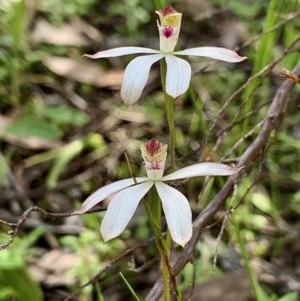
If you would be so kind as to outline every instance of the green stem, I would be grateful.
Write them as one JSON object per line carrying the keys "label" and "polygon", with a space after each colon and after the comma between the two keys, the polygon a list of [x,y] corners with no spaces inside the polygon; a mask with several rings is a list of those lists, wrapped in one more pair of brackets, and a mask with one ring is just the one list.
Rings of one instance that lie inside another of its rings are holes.
{"label": "green stem", "polygon": [[171,166],[171,170],[174,171],[176,170],[176,162],[175,151],[176,145],[174,119],[174,101],[172,97],[170,97],[165,91],[165,102],[167,117],[169,129],[170,147]]}
{"label": "green stem", "polygon": [[130,284],[125,277],[120,271],[119,274],[126,285],[131,293],[135,299],[137,301],[141,301],[141,300],[135,292],[133,288],[132,288]]}
{"label": "green stem", "polygon": [[161,229],[161,204],[158,196],[156,191],[153,187],[149,193],[149,197],[148,201],[144,200],[143,201],[144,206],[152,228],[154,233],[156,244],[161,255],[162,261],[163,276],[164,286],[164,301],[171,301],[170,286],[170,279],[175,289],[178,301],[182,301],[183,300],[181,292],[178,285],[170,263],[169,256],[170,252],[171,238],[168,230],[166,239],[164,239]]}
{"label": "green stem", "polygon": [[[167,67],[166,62],[163,58],[161,61],[161,77],[162,85],[164,92],[165,103],[166,113],[168,124],[169,129],[170,149],[171,167],[171,171],[176,171],[176,151],[175,153],[176,145],[175,129],[174,106],[174,99],[166,93],[166,79]],[[168,282],[170,277],[173,283],[174,287],[176,291],[178,300],[182,300],[181,292],[180,291],[168,260],[170,254],[171,244],[171,236],[169,231],[167,231],[166,239],[164,242],[164,248],[161,253],[163,261],[163,267],[164,279],[166,279],[165,273],[168,273]]]}
{"label": "green stem", "polygon": [[22,0],[23,1],[15,1],[12,6],[12,11],[10,31],[12,37],[11,60],[9,65],[10,69],[11,81],[11,101],[15,106],[19,105],[20,99],[21,74],[21,52],[20,48],[24,50],[24,46],[26,47],[24,39],[26,27],[27,10],[26,1]]}
{"label": "green stem", "polygon": [[[175,128],[174,107],[174,99],[166,93],[166,73],[167,69],[166,62],[165,60],[161,60],[161,76],[164,93],[166,112],[168,122],[170,143],[171,168],[172,172],[176,170],[176,156],[175,151],[176,145]],[[169,231],[167,231],[166,242],[167,253],[169,254],[170,253],[171,243],[171,236]]]}
{"label": "green stem", "polygon": [[174,107],[174,99],[166,93],[166,88],[165,90],[166,84],[166,72],[167,68],[165,60],[161,60],[161,75],[162,85],[164,92],[165,103],[167,119],[168,123],[169,130],[170,146],[171,166],[171,170],[174,171],[176,170],[176,160],[175,151],[176,145],[175,132],[175,128]]}
{"label": "green stem", "polygon": [[16,106],[20,105],[19,104],[20,96],[20,72],[19,74],[20,66],[20,60],[19,55],[17,52],[13,51],[13,58],[11,62],[10,70],[11,76],[11,103]]}
{"label": "green stem", "polygon": [[149,193],[149,197],[148,202],[145,200],[143,201],[146,212],[151,226],[154,232],[155,239],[157,247],[160,252],[162,258],[162,262],[164,290],[164,301],[171,301],[169,273],[168,267],[166,261],[166,255],[164,251],[164,245],[162,233],[160,226],[161,224],[161,206],[158,196],[157,198],[156,190],[152,188]]}

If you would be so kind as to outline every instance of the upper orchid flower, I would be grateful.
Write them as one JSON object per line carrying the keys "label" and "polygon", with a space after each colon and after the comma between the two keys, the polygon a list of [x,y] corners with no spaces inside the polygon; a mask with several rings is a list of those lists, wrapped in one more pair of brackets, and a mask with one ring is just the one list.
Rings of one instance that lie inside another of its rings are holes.
{"label": "upper orchid flower", "polygon": [[163,144],[156,139],[152,139],[142,145],[141,150],[147,173],[147,177],[141,177],[124,179],[107,185],[97,190],[82,204],[81,208],[72,214],[81,214],[86,212],[94,206],[115,193],[109,204],[101,226],[101,232],[105,241],[109,240],[121,234],[131,219],[140,201],[154,185],[161,200],[167,224],[173,240],[179,245],[184,246],[190,239],[192,235],[192,216],[190,207],[187,199],[182,193],[163,182],[199,176],[225,176],[234,174],[240,170],[240,168],[233,168],[224,164],[207,162],[195,164],[176,171],[166,176],[163,176],[165,162],[167,154],[167,145]]}
{"label": "upper orchid flower", "polygon": [[121,47],[103,51],[97,53],[92,55],[85,54],[85,56],[94,59],[120,56],[124,55],[142,53],[147,55],[138,57],[132,60],[128,65],[125,70],[121,91],[121,96],[126,104],[131,104],[137,101],[141,95],[148,78],[150,69],[153,64],[160,59],[165,58],[167,66],[166,81],[166,93],[175,99],[186,92],[189,86],[191,75],[191,66],[187,61],[177,57],[178,55],[189,56],[202,56],[234,63],[243,61],[247,57],[241,57],[235,52],[226,48],[216,47],[201,47],[188,49],[174,52],[174,49],[177,43],[178,37],[180,31],[182,14],[177,12],[173,7],[168,6],[156,12],[159,16],[160,22],[158,25],[160,40],[160,50],[155,50],[150,48],[138,47]]}

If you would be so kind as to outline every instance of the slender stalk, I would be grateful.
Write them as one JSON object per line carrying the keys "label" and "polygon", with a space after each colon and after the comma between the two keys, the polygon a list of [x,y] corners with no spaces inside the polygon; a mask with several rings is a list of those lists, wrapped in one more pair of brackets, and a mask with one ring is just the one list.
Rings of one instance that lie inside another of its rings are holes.
{"label": "slender stalk", "polygon": [[171,97],[165,92],[165,102],[167,117],[169,129],[170,146],[171,166],[171,170],[174,171],[176,170],[176,157],[175,152],[176,144],[175,135],[174,116],[174,99]]}
{"label": "slender stalk", "polygon": [[[161,60],[161,75],[162,85],[164,92],[165,104],[169,130],[170,147],[171,163],[171,170],[174,171],[176,170],[176,155],[175,151],[176,147],[175,126],[174,109],[174,99],[166,93],[166,73],[167,69],[166,62],[165,60]],[[167,231],[166,242],[167,252],[168,256],[170,254],[171,242],[171,236],[169,231]]]}
{"label": "slender stalk", "polygon": [[120,271],[119,274],[126,285],[131,293],[135,299],[137,301],[141,301],[141,300],[135,292],[133,288],[132,288],[130,284],[125,277]]}
{"label": "slender stalk", "polygon": [[165,60],[161,60],[161,65],[160,63],[161,69],[161,73],[162,85],[164,92],[165,103],[167,119],[168,123],[169,131],[170,146],[171,166],[171,170],[174,171],[176,170],[176,162],[175,151],[176,145],[175,132],[175,128],[174,107],[174,99],[166,93],[165,87],[166,85],[166,68],[167,68]]}
{"label": "slender stalk", "polygon": [[[169,130],[170,148],[171,166],[171,170],[174,171],[176,170],[176,151],[175,153],[176,145],[175,129],[174,106],[174,99],[166,93],[166,76],[167,66],[165,60],[161,60],[161,76],[162,86],[164,91],[165,105],[168,124]],[[182,296],[171,267],[169,260],[170,251],[171,247],[171,236],[169,231],[167,231],[166,238],[164,241],[162,240],[163,243],[161,247],[161,254],[163,262],[164,285],[169,286],[169,279],[171,279],[177,295],[177,299],[182,301]],[[168,273],[168,277],[166,277],[166,273]]]}
{"label": "slender stalk", "polygon": [[163,238],[162,233],[160,225],[161,225],[161,205],[159,199],[156,194],[156,191],[152,188],[149,193],[149,197],[148,201],[143,201],[146,212],[152,228],[154,232],[156,244],[161,255],[162,259],[163,278],[164,286],[164,301],[171,301],[170,286],[170,280],[169,282],[170,277],[168,269],[166,262],[167,258],[165,253],[164,255]]}
{"label": "slender stalk", "polygon": [[156,190],[152,188],[149,193],[149,201],[143,200],[143,203],[151,226],[154,231],[155,240],[162,259],[163,278],[164,284],[164,301],[171,301],[170,284],[170,280],[175,290],[177,297],[177,301],[181,301],[183,300],[181,292],[178,285],[169,260],[170,246],[171,238],[168,231],[166,240],[164,238],[161,229],[161,204],[158,196]]}

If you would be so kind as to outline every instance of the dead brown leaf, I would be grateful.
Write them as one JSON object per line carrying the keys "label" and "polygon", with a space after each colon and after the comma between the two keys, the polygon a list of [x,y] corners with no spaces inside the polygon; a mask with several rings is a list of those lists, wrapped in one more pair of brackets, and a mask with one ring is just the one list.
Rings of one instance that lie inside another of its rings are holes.
{"label": "dead brown leaf", "polygon": [[73,285],[76,283],[76,279],[67,273],[78,264],[79,259],[77,255],[72,253],[56,249],[48,252],[43,255],[35,264],[30,267],[30,271],[37,280],[44,283],[45,285],[53,287],[54,286],[66,285],[67,286]]}
{"label": "dead brown leaf", "polygon": [[52,25],[44,19],[38,19],[34,28],[31,38],[33,43],[47,43],[56,45],[75,46],[87,46],[89,43],[88,39],[84,36],[75,27],[70,24],[66,23],[59,28]]}
{"label": "dead brown leaf", "polygon": [[70,58],[60,57],[48,57],[43,63],[53,72],[59,75],[75,81],[84,83],[91,84],[97,87],[111,87],[119,89],[121,85],[124,71],[120,70],[105,71],[100,68],[95,62],[80,62]]}

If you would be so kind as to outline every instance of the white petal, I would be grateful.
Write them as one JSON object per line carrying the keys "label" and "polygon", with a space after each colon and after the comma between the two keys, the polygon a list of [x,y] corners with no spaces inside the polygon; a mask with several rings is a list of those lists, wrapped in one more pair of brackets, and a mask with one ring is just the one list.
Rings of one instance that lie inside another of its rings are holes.
{"label": "white petal", "polygon": [[[134,180],[132,178],[126,179],[125,179],[111,183],[98,189],[83,202],[80,209],[72,213],[75,214],[81,214],[88,211],[90,209],[94,206],[99,203],[112,194],[121,190],[127,187],[134,185]],[[136,178],[136,181],[139,183],[149,180],[148,179],[147,177],[142,177],[140,178]]]}
{"label": "white petal", "polygon": [[185,167],[172,173],[168,175],[163,177],[161,180],[163,181],[167,181],[187,178],[199,176],[225,176],[232,175],[236,173],[241,169],[244,168],[234,168],[224,164],[219,163],[207,162],[202,162],[204,163],[200,163]]}
{"label": "white petal", "polygon": [[190,81],[191,77],[191,69],[190,64],[186,61],[182,59],[176,57],[172,55],[167,55],[165,56],[167,65],[166,86],[166,93],[175,99],[186,92],[189,86]]}
{"label": "white petal", "polygon": [[159,51],[153,49],[141,47],[118,47],[120,48],[115,48],[98,52],[92,55],[86,54],[83,56],[93,59],[105,58],[110,57],[116,57],[130,54],[145,53],[151,54],[152,53],[159,53]]}
{"label": "white petal", "polygon": [[119,235],[125,228],[129,222],[133,215],[140,201],[153,185],[153,181],[148,181],[122,190],[116,194],[109,204],[107,211],[101,225],[101,232],[104,239],[106,241],[115,237]]}
{"label": "white petal", "polygon": [[123,100],[126,104],[131,104],[137,101],[140,97],[145,86],[149,76],[149,72],[152,64],[161,59],[165,55],[159,53],[158,54],[141,56],[134,59],[129,63],[125,70],[123,81],[121,89],[121,96]]}
{"label": "white petal", "polygon": [[167,224],[171,234],[173,240],[179,245],[184,246],[190,239],[192,235],[192,215],[189,203],[185,196],[182,193],[166,184],[161,182],[155,182],[155,185],[162,203],[164,213],[166,218]]}
{"label": "white petal", "polygon": [[179,55],[183,55],[198,56],[207,57],[223,61],[230,62],[240,62],[246,59],[247,58],[246,56],[242,57],[232,50],[220,47],[199,47],[197,48],[193,48],[175,52],[172,54]]}

